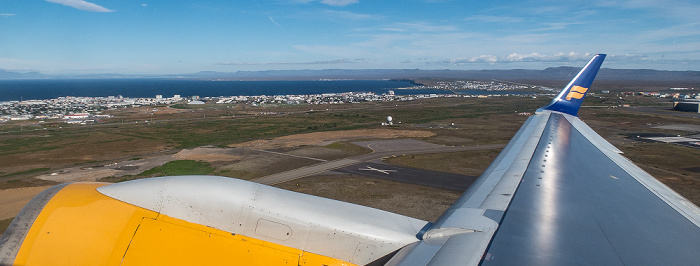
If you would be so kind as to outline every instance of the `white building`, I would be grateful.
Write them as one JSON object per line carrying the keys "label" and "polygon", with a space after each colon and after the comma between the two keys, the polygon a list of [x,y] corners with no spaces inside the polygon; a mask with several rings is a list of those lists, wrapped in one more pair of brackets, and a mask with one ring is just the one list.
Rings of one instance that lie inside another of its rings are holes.
{"label": "white building", "polygon": [[88,113],[77,113],[75,114],[69,114],[64,116],[63,119],[70,120],[78,120],[87,118],[91,115]]}

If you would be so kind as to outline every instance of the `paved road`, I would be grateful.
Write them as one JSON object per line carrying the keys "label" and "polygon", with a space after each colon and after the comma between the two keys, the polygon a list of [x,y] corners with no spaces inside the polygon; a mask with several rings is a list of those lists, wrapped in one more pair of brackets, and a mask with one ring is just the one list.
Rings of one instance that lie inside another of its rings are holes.
{"label": "paved road", "polygon": [[348,158],[325,162],[288,171],[254,179],[250,181],[268,185],[271,185],[288,181],[304,177],[322,173],[327,171],[339,168],[349,165],[356,164],[360,162],[360,161],[359,161]]}
{"label": "paved road", "polygon": [[367,162],[395,155],[408,154],[419,154],[436,153],[453,152],[473,150],[485,150],[503,148],[506,144],[499,144],[457,147],[444,146],[420,141],[419,140],[395,140],[375,141],[354,143],[373,149],[375,152],[337,160],[324,162],[309,166],[271,175],[254,179],[251,181],[263,184],[271,185],[289,181],[329,171],[364,162]]}
{"label": "paved road", "polygon": [[684,117],[700,117],[700,113],[678,111],[674,110],[669,107],[650,107],[642,106],[644,107],[624,108],[624,110],[628,111],[637,112],[666,115]]}

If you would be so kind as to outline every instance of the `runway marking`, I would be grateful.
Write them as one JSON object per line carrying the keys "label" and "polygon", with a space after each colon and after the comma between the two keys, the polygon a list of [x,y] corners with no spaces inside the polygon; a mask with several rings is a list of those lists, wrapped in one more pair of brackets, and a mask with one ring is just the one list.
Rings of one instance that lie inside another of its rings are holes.
{"label": "runway marking", "polygon": [[366,165],[367,169],[363,169],[361,168],[357,170],[374,171],[375,171],[386,174],[391,174],[388,172],[398,172],[395,170],[385,170],[374,168]]}

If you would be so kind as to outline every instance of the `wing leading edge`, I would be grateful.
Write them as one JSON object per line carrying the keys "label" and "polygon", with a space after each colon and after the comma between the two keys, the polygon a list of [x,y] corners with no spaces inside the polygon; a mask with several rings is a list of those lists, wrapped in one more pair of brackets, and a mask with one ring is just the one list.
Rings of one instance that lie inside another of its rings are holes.
{"label": "wing leading edge", "polygon": [[700,209],[620,155],[620,151],[594,132],[575,115],[606,55],[596,55],[552,102],[530,117],[496,159],[482,175],[438,221],[429,228],[420,241],[401,250],[388,264],[393,265],[563,265],[575,264],[596,265],[690,265],[700,263],[700,253],[696,250],[700,243]]}

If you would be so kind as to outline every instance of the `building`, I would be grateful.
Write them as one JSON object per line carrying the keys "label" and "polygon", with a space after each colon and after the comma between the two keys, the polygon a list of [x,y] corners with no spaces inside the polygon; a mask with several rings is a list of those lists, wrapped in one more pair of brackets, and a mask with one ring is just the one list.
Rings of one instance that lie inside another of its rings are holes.
{"label": "building", "polygon": [[88,113],[75,113],[77,114],[73,114],[65,115],[63,119],[70,120],[84,119],[89,117],[91,115]]}
{"label": "building", "polygon": [[673,109],[675,110],[689,112],[693,112],[700,113],[700,101],[681,101],[679,102],[673,102],[674,106]]}

